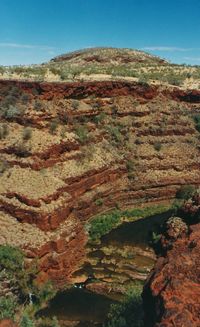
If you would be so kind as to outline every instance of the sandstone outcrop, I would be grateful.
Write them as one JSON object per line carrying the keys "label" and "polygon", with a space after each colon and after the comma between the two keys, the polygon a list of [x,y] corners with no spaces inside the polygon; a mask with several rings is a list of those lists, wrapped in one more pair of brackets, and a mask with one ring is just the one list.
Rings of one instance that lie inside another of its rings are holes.
{"label": "sandstone outcrop", "polygon": [[2,319],[4,320],[0,320],[0,327],[17,327],[17,326],[12,320],[8,319]]}
{"label": "sandstone outcrop", "polygon": [[[189,235],[185,228],[180,227],[181,233],[178,235],[174,228],[170,230],[167,238],[168,242],[164,241],[165,249],[165,256],[159,257],[155,266],[147,280],[145,285],[143,294],[145,314],[145,326],[157,326],[161,327],[180,326],[199,326],[200,322],[200,260],[199,256],[200,246],[200,224],[190,225]],[[166,244],[169,250],[166,253]]]}
{"label": "sandstone outcrop", "polygon": [[[199,170],[200,165],[199,148],[199,135],[191,115],[199,113],[200,91],[184,91],[177,88],[166,89],[156,86],[119,81],[64,83],[45,83],[10,81],[0,80],[0,99],[3,110],[0,127],[2,134],[0,146],[0,244],[8,244],[18,245],[26,251],[28,262],[35,258],[39,258],[40,274],[37,280],[53,279],[59,286],[68,281],[72,273],[81,262],[84,256],[84,250],[87,237],[84,227],[86,221],[98,213],[117,207],[139,206],[143,203],[167,203],[173,200],[178,189],[185,184],[200,185]],[[27,127],[32,131],[27,133]]]}

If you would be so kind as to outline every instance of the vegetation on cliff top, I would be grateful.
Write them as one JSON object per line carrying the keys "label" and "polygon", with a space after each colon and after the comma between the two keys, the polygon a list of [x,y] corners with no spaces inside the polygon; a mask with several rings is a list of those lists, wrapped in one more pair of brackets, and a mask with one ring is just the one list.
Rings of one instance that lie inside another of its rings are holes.
{"label": "vegetation on cliff top", "polygon": [[111,79],[113,80],[125,78],[144,83],[160,83],[179,86],[187,86],[197,88],[200,82],[200,70],[199,66],[192,66],[171,64],[165,60],[142,51],[132,49],[108,48],[90,48],[65,54],[57,57],[46,63],[41,65],[21,66],[6,67],[0,66],[0,77],[5,78],[44,81],[66,81],[100,79]]}

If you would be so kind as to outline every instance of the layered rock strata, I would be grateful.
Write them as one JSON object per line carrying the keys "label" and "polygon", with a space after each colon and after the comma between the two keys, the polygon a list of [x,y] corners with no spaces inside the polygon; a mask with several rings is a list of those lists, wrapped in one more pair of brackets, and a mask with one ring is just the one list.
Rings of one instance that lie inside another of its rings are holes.
{"label": "layered rock strata", "polygon": [[[117,207],[139,206],[143,203],[159,203],[172,201],[179,187],[186,184],[200,185],[199,169],[200,165],[199,152],[199,135],[191,116],[199,112],[200,92],[196,91],[185,92],[176,88],[168,89],[140,84],[124,82],[46,83],[0,81],[0,99],[3,110],[0,127],[2,132],[0,147],[0,220],[1,226],[0,243],[18,245],[26,251],[28,260],[39,258],[40,273],[39,280],[50,278],[60,285],[69,280],[72,273],[83,258],[87,235],[84,228],[85,222],[96,214]],[[27,133],[27,128],[32,131]]]}

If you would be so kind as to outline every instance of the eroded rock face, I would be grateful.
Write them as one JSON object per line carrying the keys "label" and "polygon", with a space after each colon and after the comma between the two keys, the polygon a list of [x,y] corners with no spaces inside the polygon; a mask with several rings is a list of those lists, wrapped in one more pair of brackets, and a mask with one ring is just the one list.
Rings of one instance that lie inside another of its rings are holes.
{"label": "eroded rock face", "polygon": [[[182,184],[200,185],[198,134],[190,114],[199,112],[199,91],[183,91],[176,88],[165,90],[161,87],[120,81],[64,83],[47,83],[8,81],[0,80],[0,96],[2,111],[0,130],[2,134],[0,145],[0,244],[9,244],[21,247],[27,254],[27,262],[39,258],[40,275],[37,280],[44,280],[49,277],[60,285],[70,280],[70,276],[83,259],[87,237],[84,226],[89,219],[98,213],[118,207],[137,207],[143,203],[167,203],[171,201]],[[27,127],[31,128],[31,135],[27,136]]]}
{"label": "eroded rock face", "polygon": [[0,320],[0,327],[17,327],[17,326],[12,320],[8,319],[2,319],[4,320]]}
{"label": "eroded rock face", "polygon": [[197,224],[190,227],[190,235],[183,234],[174,241],[171,248],[167,253],[165,257],[160,257],[146,282],[143,295],[145,314],[145,326],[160,326],[158,327],[182,326],[186,327],[192,326],[196,327],[200,325],[200,254],[200,224]]}

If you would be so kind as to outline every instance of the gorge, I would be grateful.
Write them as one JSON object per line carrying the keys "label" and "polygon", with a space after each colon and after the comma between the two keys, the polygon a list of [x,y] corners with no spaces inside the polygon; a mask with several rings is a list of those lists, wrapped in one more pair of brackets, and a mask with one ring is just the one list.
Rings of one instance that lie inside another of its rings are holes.
{"label": "gorge", "polygon": [[[154,251],[149,247],[150,235],[159,232],[159,226],[167,219],[173,215],[177,206],[177,194],[186,187],[194,191],[200,184],[199,128],[200,102],[200,91],[196,89],[187,89],[172,85],[159,85],[152,82],[134,81],[123,78],[110,80],[85,80],[41,82],[36,80],[0,79],[0,142],[0,245],[8,245],[20,248],[25,254],[25,261],[28,268],[37,260],[38,272],[35,280],[39,286],[50,280],[59,292],[58,297],[66,287],[66,294],[81,291],[67,288],[84,285],[83,298],[89,294],[99,301],[98,295],[106,304],[121,299],[126,289],[136,280],[143,284],[157,259]],[[154,298],[161,291],[157,284],[165,287],[161,280],[170,270],[166,269],[165,259],[159,258],[153,271],[158,281],[152,282],[147,298],[154,297],[150,300],[154,305]],[[182,248],[183,254],[198,234],[198,227],[194,227],[189,240],[177,240],[173,249],[167,256],[169,264]],[[78,326],[86,326],[72,316],[67,323],[72,327],[72,320]],[[162,314],[157,301],[151,312],[159,311],[159,321]],[[159,67],[167,64],[153,57],[152,61]],[[195,287],[199,287],[199,279],[196,275]],[[154,324],[158,323],[157,318],[151,318]],[[65,62],[65,58],[60,58],[58,62]],[[159,326],[174,326],[168,323]],[[97,60],[89,57],[89,62]],[[170,295],[165,301],[171,301]],[[176,263],[171,262],[177,270]],[[104,306],[102,311],[108,313]],[[173,302],[173,310],[177,310]],[[191,287],[186,283],[185,288]],[[105,61],[98,64],[105,65]],[[97,319],[96,323],[103,323]],[[97,300],[91,299],[91,303]]]}

